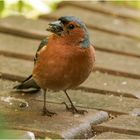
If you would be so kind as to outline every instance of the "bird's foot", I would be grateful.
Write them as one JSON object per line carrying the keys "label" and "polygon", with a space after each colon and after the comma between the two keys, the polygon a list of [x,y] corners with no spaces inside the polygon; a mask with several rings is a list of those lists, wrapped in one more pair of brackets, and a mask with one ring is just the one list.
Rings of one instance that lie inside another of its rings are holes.
{"label": "bird's foot", "polygon": [[72,104],[70,108],[65,102],[62,102],[62,105],[63,103],[66,107],[66,109],[74,114],[77,114],[75,113],[85,115],[83,114],[87,113],[89,112],[86,110],[79,110],[73,105]]}
{"label": "bird's foot", "polygon": [[43,108],[42,116],[43,114],[43,116],[47,116],[52,117],[54,115],[58,115],[54,112],[52,112],[48,110],[45,108]]}

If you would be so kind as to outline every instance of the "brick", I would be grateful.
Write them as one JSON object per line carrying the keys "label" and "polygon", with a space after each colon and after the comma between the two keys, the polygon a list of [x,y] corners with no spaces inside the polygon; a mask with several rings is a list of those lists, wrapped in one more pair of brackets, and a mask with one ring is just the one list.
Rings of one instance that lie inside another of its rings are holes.
{"label": "brick", "polygon": [[[70,113],[65,111],[64,105],[60,104],[63,100],[67,102],[66,96],[61,92],[54,92],[50,91],[47,95],[47,105],[50,110],[57,112],[58,115],[51,118],[40,116],[43,103],[42,101],[43,97],[42,98],[42,93],[32,94],[13,93],[11,88],[18,83],[12,82],[5,80],[0,80],[0,86],[1,91],[0,93],[1,104],[0,108],[2,116],[6,119],[6,122],[11,129],[17,129],[29,131],[34,132],[36,136],[43,137],[45,136],[53,138],[84,138],[88,133],[88,137],[92,136],[91,132],[86,130],[90,127],[86,127],[85,123],[91,119],[94,132],[103,131],[113,131],[119,133],[133,134],[138,135],[139,130],[139,126],[136,126],[136,124],[139,124],[139,117],[123,115],[118,117],[113,120],[109,120],[109,121],[96,126],[94,125],[100,123],[108,118],[106,112],[99,112],[93,109],[105,110],[111,112],[122,113],[129,113],[135,108],[139,108],[140,104],[139,100],[119,97],[112,96],[106,95],[102,95],[94,93],[90,93],[82,91],[75,91],[73,90],[69,91],[69,95],[76,106],[80,107],[85,109],[90,108],[89,113],[84,116],[74,116]],[[19,102],[27,102],[29,106],[25,108],[19,108]],[[13,102],[11,99],[12,105],[8,102],[4,102],[3,98],[14,98]],[[83,132],[81,133],[86,135],[84,136],[80,134],[79,137],[79,132]],[[71,128],[71,123],[74,124]],[[82,133],[86,131],[87,133]]]}
{"label": "brick", "polygon": [[[95,124],[100,123],[108,118],[107,113],[93,110],[89,111],[85,116],[77,115],[79,116],[75,115],[75,116],[70,113],[65,111],[65,110],[62,106],[53,104],[47,104],[49,109],[54,111],[57,112],[57,115],[50,118],[51,117],[43,116],[41,115],[42,103],[36,101],[32,101],[27,109],[17,110],[16,108],[16,112],[14,109],[9,109],[2,106],[0,108],[4,110],[5,111],[0,113],[5,117],[6,123],[8,126],[8,128],[21,129],[25,129],[24,130],[33,132],[36,136],[37,137],[42,137],[61,138],[87,138],[92,135],[91,130],[91,124]],[[10,118],[6,117],[10,115]]]}
{"label": "brick", "polygon": [[138,97],[139,99],[140,95],[139,90],[140,89],[140,85],[139,80],[123,77],[119,76],[115,76],[108,74],[104,74],[97,71],[93,73],[89,76],[89,78],[80,86],[86,88],[88,91],[88,89],[92,91],[92,89],[102,89],[104,92],[105,90],[104,94],[108,92],[107,91],[111,94],[114,94],[111,92],[115,92],[114,95],[119,95],[119,94],[123,96]]}
{"label": "brick", "polygon": [[[123,96],[118,97],[111,95],[103,95],[95,93],[91,93],[79,90],[70,90],[68,92],[71,98],[76,105],[85,108],[89,108],[93,109],[106,110],[111,112],[124,113],[128,113],[128,114],[134,110],[132,109],[139,108],[140,104],[139,100],[135,99],[128,98],[122,97]],[[50,102],[58,103],[62,103],[64,101],[68,102],[66,97],[62,91],[60,92],[53,92],[51,91],[47,93],[47,100]],[[8,91],[6,92],[13,91],[12,88],[12,87],[18,83],[16,82],[10,82],[7,80],[1,80],[0,83],[0,88],[3,94],[8,96],[8,94],[4,92],[6,91],[4,90]],[[37,93],[39,94],[25,94],[23,97],[41,101],[43,100],[43,97],[41,92]],[[15,95],[12,93],[13,95],[18,97],[19,95],[20,94]],[[130,103],[131,101],[131,105]]]}
{"label": "brick", "polygon": [[[140,37],[140,28],[138,23],[131,21],[122,19],[115,17],[107,16],[104,14],[99,13],[97,12],[93,12],[89,11],[83,12],[83,9],[77,7],[67,6],[66,6],[59,9],[57,9],[57,11],[50,14],[49,16],[47,15],[42,16],[42,18],[50,17],[51,18],[55,18],[55,19],[61,16],[62,16],[66,15],[63,13],[67,13],[67,16],[74,15],[82,19],[88,26],[94,28],[92,29],[97,28],[101,30],[103,30],[107,32],[119,34],[124,35],[130,37],[139,39]],[[130,30],[130,28],[133,28],[133,30]]]}
{"label": "brick", "polygon": [[[139,58],[125,56],[121,55],[113,54],[105,52],[103,52],[96,50],[96,66],[102,68],[104,68],[110,70],[118,71],[126,73],[131,73],[135,75],[139,75],[140,68],[139,65],[140,63]],[[7,51],[12,53],[16,53],[15,57],[17,54],[20,58],[20,55],[22,55],[21,57],[25,58],[26,55],[29,55],[29,58],[33,58],[34,55],[37,49],[40,42],[38,41],[34,41],[33,43],[33,40],[21,38],[19,36],[19,38],[8,36],[3,36],[0,35],[2,38],[2,40],[0,41],[3,45],[0,46],[0,51]],[[9,42],[6,43],[6,39],[9,39]],[[17,39],[16,43],[12,40],[16,40]],[[11,45],[7,44],[10,42],[11,42]],[[19,44],[23,44],[20,46],[19,48]],[[17,48],[17,49],[14,48],[18,47]],[[3,54],[3,52],[0,53]],[[130,63],[125,63],[128,62]],[[135,70],[134,68],[135,66]],[[11,55],[12,57],[12,54]],[[105,61],[106,60],[108,61]]]}
{"label": "brick", "polygon": [[[128,114],[134,110],[135,108],[139,108],[140,104],[139,100],[137,99],[125,98],[127,97],[120,96],[116,97],[118,96],[108,95],[98,94],[95,92],[86,92],[82,90],[70,90],[68,91],[69,95],[75,104],[77,106],[85,108],[96,109],[103,110],[113,113],[111,112],[115,113]],[[63,103],[61,102],[65,101],[69,103],[65,95],[62,91],[58,92],[48,92],[47,97],[48,101],[52,102]],[[35,99],[37,100],[41,100],[43,99],[41,94]]]}
{"label": "brick", "polygon": [[[127,78],[119,76],[115,76],[107,74],[104,74],[97,71],[98,72],[92,72],[89,77],[80,87],[85,89],[89,91],[96,92],[96,89],[100,91],[97,92],[105,94],[108,93],[119,96],[122,95],[122,96],[137,97],[139,98],[140,97],[139,92],[140,85],[139,80]],[[0,72],[3,73],[25,77],[29,76],[32,72],[33,64],[34,63],[30,61],[17,59],[9,57],[1,56],[0,57]],[[19,80],[18,78],[17,80]],[[21,67],[22,66],[24,67]]]}
{"label": "brick", "polygon": [[114,119],[104,123],[100,124],[96,127],[93,127],[93,129],[96,133],[97,132],[101,130],[101,132],[106,131],[111,131],[119,133],[123,133],[131,135],[138,135],[140,138],[140,118],[136,116],[126,115],[122,115]]}
{"label": "brick", "polygon": [[110,2],[106,3],[102,3],[104,4],[97,2],[91,1],[90,3],[88,2],[83,1],[79,3],[80,2],[76,2],[66,1],[68,2],[64,2],[60,3],[60,6],[69,5],[76,6],[74,7],[79,7],[83,9],[92,10],[90,11],[95,11],[109,15],[114,16],[118,16],[118,17],[130,19],[138,21],[140,20],[140,17],[139,10],[135,9],[131,9],[123,6],[119,6],[108,3]]}
{"label": "brick", "polygon": [[[19,29],[23,30],[22,29],[30,31],[33,30],[31,31],[35,31],[35,33],[39,33],[39,31],[40,31],[45,34],[47,32],[45,31],[47,26],[48,22],[42,20],[38,20],[28,19],[23,16],[11,16],[4,18],[0,20],[0,26],[3,26],[1,25],[14,28]],[[31,24],[32,23],[34,24]]]}
{"label": "brick", "polygon": [[[113,70],[116,72],[118,71],[126,73],[131,73],[135,75],[139,75],[139,70],[140,72],[139,65],[140,62],[138,58],[134,58],[126,56],[118,55],[100,51],[96,51],[97,55],[97,62],[96,66],[102,68],[108,69],[109,70]],[[35,54],[35,52],[40,42],[38,41],[34,41],[30,39],[22,39],[19,37],[16,38],[9,35],[8,36],[1,34],[0,37],[2,38],[0,42],[2,44],[0,48],[1,48],[1,51],[8,51],[8,49],[11,53],[19,53],[22,55],[26,55]],[[29,29],[30,25],[28,24],[32,22],[24,19],[25,18],[20,17],[18,21],[14,20],[14,17],[11,21],[11,18],[8,18],[3,21],[5,25],[9,20],[9,23],[13,24],[13,27],[20,28],[15,26],[17,25],[15,24],[25,21],[26,24],[27,21],[27,24],[23,25],[23,27],[24,29],[26,25]],[[132,49],[132,46],[130,50],[128,51],[135,50],[135,52],[140,52],[139,49]],[[122,47],[124,45],[122,44],[121,43],[122,42],[116,43],[117,41],[116,39],[113,44],[121,44]],[[135,45],[132,41],[123,43],[126,44],[126,45],[130,43],[130,44]],[[106,40],[104,39],[100,40],[96,42],[105,42],[104,41]],[[16,39],[17,40],[16,43],[15,43],[12,41]],[[16,47],[20,48],[15,50],[17,51],[14,52],[14,51]],[[110,43],[110,46],[113,46],[112,48],[116,48]],[[140,48],[138,43],[136,48]],[[20,43],[21,44],[22,50],[19,46]],[[11,45],[7,44],[11,41]],[[7,38],[9,41],[8,43],[6,40]],[[37,25],[37,24],[36,22],[35,26],[34,29]],[[129,63],[125,63],[128,61],[129,59]],[[127,47],[126,49],[122,48],[122,49],[127,50]],[[100,44],[99,46],[102,46],[101,43]],[[109,61],[104,61],[106,59]],[[26,47],[26,46],[30,46],[30,47]],[[135,67],[135,69],[132,68]],[[109,44],[109,42],[107,43],[108,44]],[[106,47],[105,45],[104,48]],[[103,38],[102,36],[101,38]],[[111,38],[110,40],[112,40]],[[25,49],[27,48],[27,50]],[[127,51],[126,53],[128,53]],[[136,55],[138,55],[137,53]],[[117,68],[116,66],[117,64]],[[40,31],[40,28],[39,29]]]}
{"label": "brick", "polygon": [[[97,30],[94,29],[94,30],[89,29],[90,36],[92,44],[94,44],[97,49],[99,49],[112,50],[112,51],[120,53],[121,52],[127,54],[136,56],[140,56],[140,49],[139,45],[140,45],[138,40],[131,39],[124,36],[120,36],[112,34],[111,34]],[[46,29],[49,22],[50,21],[37,20],[36,22],[33,20],[20,17],[11,16],[4,19],[0,20],[0,27],[1,25],[0,32],[2,27],[7,27],[7,26],[12,29],[10,33],[13,33],[15,29],[16,30],[18,29],[19,31],[15,33],[21,36],[23,36],[20,32],[24,29],[24,36],[26,36],[26,37],[38,39],[38,35],[41,34],[43,35],[39,36],[40,39],[44,38],[45,36],[49,34],[49,32],[43,31]],[[4,48],[5,44],[7,46],[9,46],[9,44],[7,44],[7,40],[10,40],[11,43],[14,38],[13,36],[7,35],[6,39],[3,34],[0,34],[0,36],[2,39],[0,41],[3,45],[0,46],[2,48]],[[20,43],[20,37],[17,37],[17,45],[19,41]],[[24,42],[29,42],[28,38],[27,40],[23,38],[24,40]],[[35,32],[32,34],[28,34],[28,32]],[[25,46],[27,45],[23,46],[21,47],[27,47]],[[36,41],[34,40],[34,42],[38,42]],[[39,44],[37,43],[36,43],[37,45]],[[4,28],[3,31],[4,33]],[[5,30],[6,33],[6,28]],[[13,37],[13,39],[11,38]],[[32,40],[31,42],[33,42]],[[22,45],[21,43],[20,45]],[[32,25],[34,26],[31,26]],[[16,46],[16,43],[15,44]],[[33,44],[34,46],[34,43]]]}
{"label": "brick", "polygon": [[136,58],[133,58],[121,55],[114,54],[108,53],[97,51],[96,52],[96,66],[98,67],[114,70],[128,73],[139,74],[140,69],[139,65],[140,67],[140,59]]}
{"label": "brick", "polygon": [[[76,105],[85,108],[89,108],[93,109],[106,110],[112,112],[125,113],[130,114],[135,108],[139,108],[140,104],[139,100],[135,99],[128,98],[121,96],[117,97],[112,95],[106,95],[98,94],[94,92],[90,93],[91,92],[87,92],[80,90],[69,90],[68,92],[71,98]],[[61,103],[65,101],[68,102],[68,101],[65,95],[62,91],[58,92],[49,91],[47,94],[47,100],[51,102],[57,103]],[[4,93],[2,94],[9,96],[3,91],[6,90],[7,92],[12,91],[13,91],[12,88],[14,86],[18,83],[17,82],[13,82],[6,80],[1,80],[0,83],[0,88]],[[23,95],[27,98],[29,98],[39,101],[37,100],[42,101],[43,99],[43,97],[41,92],[37,93],[39,94],[32,94],[32,96],[27,94]],[[131,101],[131,105],[130,103]]]}
{"label": "brick", "polygon": [[125,134],[123,134],[111,132],[105,132],[103,133],[102,133],[92,138],[90,138],[90,140],[93,139],[140,139],[140,136]]}
{"label": "brick", "polygon": [[99,49],[111,51],[115,53],[127,55],[134,56],[140,56],[140,44],[138,40],[135,40],[131,38],[128,38],[124,36],[120,36],[112,34],[111,34],[97,30],[93,29],[94,30],[89,30],[90,38],[92,43],[98,51]]}
{"label": "brick", "polygon": [[[5,80],[0,78],[0,90],[2,91],[7,90],[5,91],[10,91],[12,88],[14,86],[18,83],[17,82],[9,81],[10,80]],[[0,93],[2,94],[1,91]]]}
{"label": "brick", "polygon": [[27,76],[31,74],[33,66],[33,62],[28,61],[24,60],[21,60],[14,58],[7,57],[0,55],[0,72],[5,73],[17,75]]}
{"label": "brick", "polygon": [[[10,16],[10,18],[1,19],[0,22],[0,30],[1,32],[10,33],[12,32],[13,34],[25,37],[40,39],[43,39],[46,35],[46,31],[45,31],[47,23],[46,25],[44,21],[43,23],[45,24],[39,24],[40,23],[38,20],[35,21],[33,25],[29,22],[33,20],[24,20],[26,19],[21,16],[18,17],[18,20],[15,20],[15,16]],[[39,30],[40,28],[43,29],[41,32]],[[30,30],[31,28],[32,26],[32,30]],[[39,25],[38,27],[38,23]],[[20,26],[21,25],[23,26]]]}
{"label": "brick", "polygon": [[[68,102],[64,93],[60,92],[53,92],[51,91],[47,93],[47,105],[50,110],[54,110],[59,114],[53,118],[50,118],[46,117],[44,122],[44,118],[40,116],[42,106],[43,102],[42,103],[43,98],[42,93],[38,92],[37,94],[31,94],[13,93],[11,88],[16,84],[18,84],[16,82],[12,82],[5,80],[1,80],[0,83],[0,87],[1,91],[0,93],[0,97],[10,97],[10,96],[18,99],[16,103],[12,102],[14,104],[10,105],[9,103],[1,101],[1,110],[1,114],[4,114],[4,116],[8,116],[7,112],[8,113],[10,113],[10,120],[6,123],[11,124],[12,128],[21,129],[22,129],[34,132],[36,136],[40,136],[45,135],[52,138],[61,138],[59,137],[71,138],[80,137],[78,136],[71,136],[69,135],[69,131],[62,132],[61,133],[61,137],[59,132],[60,132],[57,128],[61,128],[62,130],[67,130],[71,130],[69,127],[70,124],[68,123],[76,119],[77,120],[81,122],[82,120],[82,122],[87,120],[87,118],[84,121],[82,116],[77,116],[72,117],[72,114],[65,111],[64,105],[60,105],[61,102],[64,101]],[[106,95],[102,95],[94,93],[90,93],[78,90],[78,91],[71,90],[70,89],[69,94],[72,100],[76,106],[86,109],[88,108],[92,109],[88,114],[84,116],[85,118],[88,115],[93,118],[94,121],[96,117],[96,111],[94,112],[94,109],[105,110],[110,112],[119,113],[125,113],[130,114],[134,108],[139,108],[140,104],[139,100],[122,97],[118,97]],[[112,131],[120,133],[120,132],[125,133],[130,132],[128,133],[137,135],[137,131],[139,131],[139,126],[134,125],[139,124],[139,117],[123,115],[115,119],[96,126],[95,126],[93,122],[93,130],[95,130],[95,132],[101,131],[101,132],[106,130],[108,131]],[[30,106],[26,108],[19,108],[19,101],[27,102]],[[96,123],[99,123],[106,115],[98,112],[97,113],[99,116],[98,121],[96,118]],[[68,124],[67,128],[66,125],[63,129],[62,128],[61,123],[63,126],[64,124]],[[55,123],[56,126],[52,126],[51,122]],[[132,129],[131,132],[127,129]],[[78,129],[79,130],[76,125],[76,131]],[[44,135],[44,128],[46,133]],[[93,110],[93,116],[91,115]],[[69,117],[68,116],[73,119],[68,119]],[[58,131],[54,133],[54,131],[58,130]],[[84,136],[80,136],[81,139]],[[134,128],[134,133],[133,130],[133,126]],[[72,129],[73,132],[75,129]],[[82,117],[82,119],[80,118],[78,117]],[[63,122],[60,121],[63,120]],[[15,127],[12,126],[17,126]]]}
{"label": "brick", "polygon": [[[43,101],[36,100],[36,98],[38,98],[40,93],[36,94],[25,94],[13,93],[11,88],[10,87],[4,88],[3,87],[3,86],[15,84],[17,84],[9,81],[2,80],[0,85],[2,85],[2,89],[0,93],[0,102],[1,104],[0,109],[1,115],[5,120],[3,122],[6,128],[10,129],[14,129],[30,131],[34,133],[36,137],[45,138],[43,137],[58,138],[88,138],[92,136],[92,132],[91,125],[97,125],[97,124],[107,120],[108,119],[108,115],[107,113],[103,111],[99,111],[92,109],[88,109],[88,113],[84,115],[74,115],[71,113],[66,111],[64,105],[55,103],[51,103],[47,102],[47,106],[49,110],[55,111],[58,114],[50,118],[51,117],[43,116],[42,117],[41,113],[43,105]],[[29,105],[21,109],[20,104],[23,102],[24,104],[25,102]],[[2,125],[0,122],[0,126]]]}
{"label": "brick", "polygon": [[18,54],[23,55],[30,55],[34,56],[36,52],[37,48],[38,50],[38,44],[39,46],[40,42],[41,41],[27,38],[25,38],[18,36],[12,36],[14,35],[0,33],[0,45],[1,43],[0,47],[0,51],[3,52],[9,52]]}

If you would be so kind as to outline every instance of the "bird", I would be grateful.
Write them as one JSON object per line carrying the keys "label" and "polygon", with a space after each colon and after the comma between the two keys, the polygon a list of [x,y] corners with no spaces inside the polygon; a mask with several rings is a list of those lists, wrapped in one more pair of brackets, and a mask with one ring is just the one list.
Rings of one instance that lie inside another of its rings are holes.
{"label": "bird", "polygon": [[85,114],[86,110],[81,110],[76,108],[73,103],[69,95],[68,94],[68,90],[74,88],[78,86],[86,80],[92,71],[94,67],[95,61],[95,50],[93,46],[90,41],[89,34],[86,26],[84,22],[78,18],[74,16],[63,16],[54,21],[49,23],[48,26],[47,31],[51,32],[51,34],[41,41],[34,58],[34,67],[30,76],[18,85],[13,88],[17,90],[22,90],[32,88],[36,91],[42,89],[44,97],[43,107],[42,114],[50,117],[57,114],[48,110],[46,106],[46,94],[49,89],[56,91],[60,90],[64,92],[70,103],[70,107],[64,102],[66,109],[74,114],[76,113],[81,114]]}

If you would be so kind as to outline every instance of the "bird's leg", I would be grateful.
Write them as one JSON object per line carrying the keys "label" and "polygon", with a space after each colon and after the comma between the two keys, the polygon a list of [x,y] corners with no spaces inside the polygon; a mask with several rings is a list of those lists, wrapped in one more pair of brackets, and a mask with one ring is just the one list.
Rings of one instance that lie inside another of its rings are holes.
{"label": "bird's leg", "polygon": [[45,115],[50,117],[56,114],[55,112],[50,112],[46,107],[46,90],[43,90],[44,98],[44,102],[42,115],[45,116]]}
{"label": "bird's leg", "polygon": [[88,111],[84,110],[79,110],[75,107],[70,98],[69,95],[68,96],[66,89],[64,92],[66,95],[71,105],[71,107],[69,107],[64,101],[63,104],[65,104],[67,110],[72,112],[73,114],[78,113],[79,114],[83,114]]}

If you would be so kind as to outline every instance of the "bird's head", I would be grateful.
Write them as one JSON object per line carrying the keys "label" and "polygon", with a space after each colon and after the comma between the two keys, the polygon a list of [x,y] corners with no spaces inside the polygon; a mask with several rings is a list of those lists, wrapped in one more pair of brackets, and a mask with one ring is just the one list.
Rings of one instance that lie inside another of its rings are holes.
{"label": "bird's head", "polygon": [[79,43],[82,48],[86,48],[89,47],[89,37],[86,26],[81,20],[73,16],[63,16],[65,17],[61,17],[56,21],[49,23],[49,28],[48,26],[47,31],[49,31],[55,34],[60,37],[65,38],[63,39],[70,43],[77,44]]}

